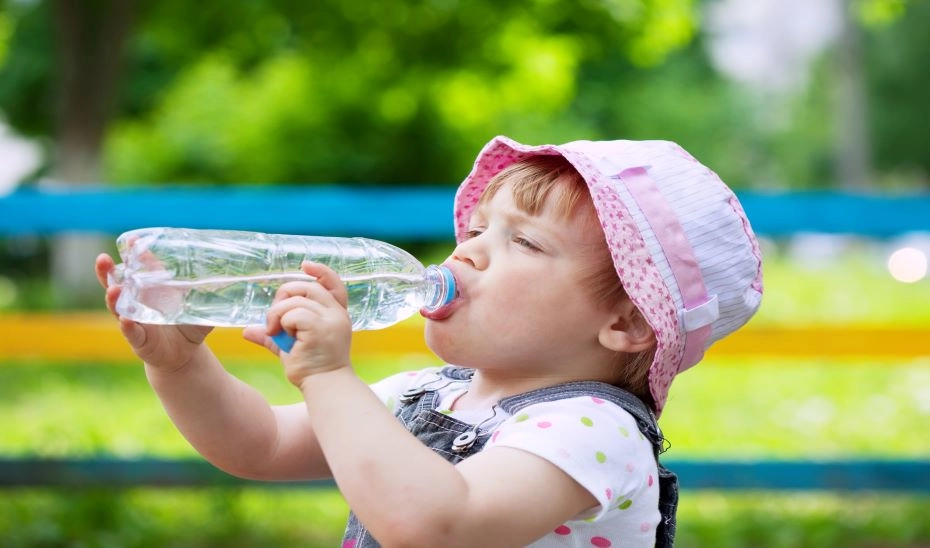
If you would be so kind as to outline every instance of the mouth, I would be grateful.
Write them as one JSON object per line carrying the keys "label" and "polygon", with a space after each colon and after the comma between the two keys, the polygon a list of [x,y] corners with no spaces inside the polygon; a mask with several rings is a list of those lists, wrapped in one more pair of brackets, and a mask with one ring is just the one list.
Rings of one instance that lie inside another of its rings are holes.
{"label": "mouth", "polygon": [[444,306],[434,309],[421,308],[419,312],[421,316],[429,320],[438,321],[444,320],[453,314],[455,310],[459,307],[462,301],[462,289],[459,281],[452,268],[447,264],[443,266],[450,272],[452,272],[453,276],[456,280],[453,285],[454,289],[454,298]]}
{"label": "mouth", "polygon": [[436,321],[441,321],[451,316],[462,300],[458,297],[446,305],[434,310],[430,311],[424,308],[420,310],[421,316],[429,320]]}

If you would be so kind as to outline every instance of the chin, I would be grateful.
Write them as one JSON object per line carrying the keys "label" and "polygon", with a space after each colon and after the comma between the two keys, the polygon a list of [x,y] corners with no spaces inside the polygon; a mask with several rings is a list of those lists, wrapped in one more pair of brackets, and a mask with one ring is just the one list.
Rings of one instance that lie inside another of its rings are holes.
{"label": "chin", "polygon": [[467,361],[467,352],[462,352],[468,348],[461,348],[462,342],[460,338],[456,337],[454,332],[441,322],[428,321],[426,325],[424,335],[426,344],[429,349],[444,362],[450,364],[462,364]]}
{"label": "chin", "polygon": [[445,350],[449,342],[451,342],[447,332],[434,322],[428,320],[425,327],[424,334],[425,343],[430,350],[436,355],[447,362]]}

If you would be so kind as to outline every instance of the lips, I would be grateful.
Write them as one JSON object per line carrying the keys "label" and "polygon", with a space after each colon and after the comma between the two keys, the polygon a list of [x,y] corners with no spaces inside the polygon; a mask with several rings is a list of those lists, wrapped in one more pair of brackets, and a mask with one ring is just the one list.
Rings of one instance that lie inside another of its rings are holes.
{"label": "lips", "polygon": [[428,311],[425,309],[420,309],[420,315],[429,320],[440,321],[449,317],[454,311],[459,300],[456,299],[448,304],[438,309],[432,311]]}
{"label": "lips", "polygon": [[456,294],[454,299],[446,305],[431,311],[422,308],[420,311],[421,316],[429,320],[438,321],[444,320],[453,314],[454,312],[462,302],[462,292],[461,281],[459,277],[454,271],[451,265],[447,264],[445,266],[449,267],[456,279]]}

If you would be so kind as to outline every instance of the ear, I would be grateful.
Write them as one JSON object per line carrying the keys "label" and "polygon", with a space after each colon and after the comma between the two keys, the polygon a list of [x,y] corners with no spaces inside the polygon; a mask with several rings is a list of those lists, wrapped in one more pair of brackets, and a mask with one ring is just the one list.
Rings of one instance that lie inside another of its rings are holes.
{"label": "ear", "polygon": [[633,302],[627,298],[613,308],[612,313],[599,331],[598,339],[602,346],[612,351],[630,353],[638,353],[649,349],[656,344],[655,333]]}

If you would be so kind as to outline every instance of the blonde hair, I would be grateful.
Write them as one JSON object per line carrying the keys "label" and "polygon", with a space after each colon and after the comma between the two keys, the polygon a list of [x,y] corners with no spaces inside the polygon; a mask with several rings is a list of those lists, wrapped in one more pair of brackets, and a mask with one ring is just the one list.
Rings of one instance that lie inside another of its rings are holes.
{"label": "blonde hair", "polygon": [[[583,209],[592,228],[602,232],[586,181],[564,157],[556,155],[537,155],[516,162],[506,167],[491,179],[479,200],[480,205],[490,200],[506,183],[510,183],[515,204],[519,209],[531,215],[539,215],[547,205],[561,218],[568,218]],[[618,276],[605,239],[603,245],[592,251],[595,256],[594,267],[581,274],[581,285],[601,303],[610,306],[629,298]],[[648,376],[655,352],[654,348],[637,354],[618,353],[614,363],[617,374],[615,384],[637,396],[651,408],[655,409],[654,400],[649,389]]]}

